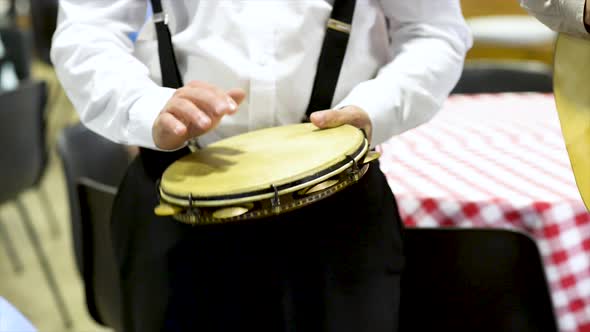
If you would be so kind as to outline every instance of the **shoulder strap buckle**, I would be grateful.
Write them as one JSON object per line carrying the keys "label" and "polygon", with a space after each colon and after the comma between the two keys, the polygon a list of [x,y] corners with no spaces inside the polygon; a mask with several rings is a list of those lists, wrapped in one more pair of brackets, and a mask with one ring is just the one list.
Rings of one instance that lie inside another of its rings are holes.
{"label": "shoulder strap buckle", "polygon": [[168,15],[165,13],[163,12],[153,13],[153,18],[152,18],[154,23],[158,23],[162,22],[166,25],[168,25]]}
{"label": "shoulder strap buckle", "polygon": [[332,18],[328,19],[327,27],[330,29],[334,30],[348,34],[350,34],[351,30],[351,24],[346,23]]}

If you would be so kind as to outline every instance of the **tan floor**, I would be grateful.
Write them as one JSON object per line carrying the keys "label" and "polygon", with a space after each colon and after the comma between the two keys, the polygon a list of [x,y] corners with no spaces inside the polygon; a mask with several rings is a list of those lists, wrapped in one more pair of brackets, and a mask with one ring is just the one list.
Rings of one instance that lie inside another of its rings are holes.
{"label": "tan floor", "polygon": [[[30,212],[44,249],[49,257],[51,266],[56,276],[74,323],[71,331],[89,332],[94,331],[110,331],[94,323],[87,312],[81,280],[75,267],[71,242],[69,214],[62,168],[52,143],[50,162],[41,186],[49,195],[59,222],[59,237],[52,236],[45,210],[43,209],[36,189],[22,194],[22,200]],[[19,257],[24,262],[24,269],[19,275],[13,271],[4,246],[0,245],[0,294],[21,311],[40,331],[55,332],[66,330],[61,320],[36,256],[14,204],[5,204],[0,206],[0,219],[17,248]],[[74,114],[65,96],[61,95],[50,111],[48,134],[53,144],[58,130],[67,124],[76,121]],[[52,93],[57,86],[52,72],[48,67],[36,64],[33,71],[35,76],[48,80]],[[51,96],[59,95],[59,91]]]}

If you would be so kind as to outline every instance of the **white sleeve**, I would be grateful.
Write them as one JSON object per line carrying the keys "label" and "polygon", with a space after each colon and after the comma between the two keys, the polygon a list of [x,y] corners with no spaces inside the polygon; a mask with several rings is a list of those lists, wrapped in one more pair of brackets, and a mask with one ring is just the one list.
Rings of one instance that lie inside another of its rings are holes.
{"label": "white sleeve", "polygon": [[462,71],[465,55],[472,44],[472,37],[462,15],[458,0],[415,0],[411,1],[401,0],[381,0],[384,12],[390,23],[390,34],[392,41],[390,48],[392,61],[381,68],[376,78],[359,84],[336,106],[356,105],[367,111],[372,121],[373,129],[373,138],[372,145],[380,144],[393,136],[415,127],[429,120],[440,108],[457,81]]}
{"label": "white sleeve", "polygon": [[158,86],[150,78],[148,68],[132,55],[134,45],[129,37],[130,33],[138,31],[145,21],[147,0],[118,0],[114,1],[94,0],[59,0],[58,24],[52,40],[51,58],[58,77],[84,124],[92,130],[105,137],[118,143],[155,148],[151,132],[152,125],[159,112],[175,90]]}
{"label": "white sleeve", "polygon": [[584,16],[585,0],[520,0],[521,6],[547,26],[556,31],[561,32],[580,37],[589,38],[590,36],[586,30],[584,23]]}

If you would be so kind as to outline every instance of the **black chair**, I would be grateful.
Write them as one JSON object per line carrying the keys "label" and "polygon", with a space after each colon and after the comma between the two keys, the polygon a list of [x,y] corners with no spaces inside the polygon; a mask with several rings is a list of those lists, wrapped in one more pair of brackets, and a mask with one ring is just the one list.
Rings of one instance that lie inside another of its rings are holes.
{"label": "black chair", "polygon": [[[42,270],[52,292],[60,314],[66,326],[71,326],[71,319],[64,302],[47,257],[42,247],[37,233],[31,221],[29,213],[20,199],[20,194],[27,190],[38,186],[40,180],[47,163],[47,151],[45,137],[45,126],[44,115],[46,100],[46,86],[44,82],[39,82],[24,81],[16,90],[0,92],[0,141],[2,145],[0,152],[0,204],[8,202],[14,202],[21,217],[27,234],[33,244],[33,248],[40,262]],[[15,250],[9,249],[8,253],[12,256],[11,260],[16,264],[20,264],[15,254]],[[1,229],[4,238],[9,238],[3,229]],[[3,241],[7,248],[12,243]]]}
{"label": "black chair", "polygon": [[86,178],[108,186],[116,188],[121,180],[131,159],[130,155],[124,146],[112,142],[92,132],[81,124],[76,125],[65,128],[58,137],[57,146],[58,154],[62,160],[69,202],[75,255],[78,268],[81,274],[83,272],[84,258],[91,256],[84,253],[82,231],[83,226],[78,201],[77,187],[79,178]]}
{"label": "black chair", "polygon": [[535,242],[529,236],[513,231],[496,229],[418,228],[407,228],[405,232],[405,251],[407,259],[406,269],[402,277],[402,286],[400,322],[400,331],[557,331],[557,324],[540,254]]}
{"label": "black chair", "polygon": [[[30,80],[32,59],[32,36],[30,31],[25,31],[19,28],[10,26],[11,27],[0,27],[0,37],[6,50],[6,54],[4,60],[10,62],[14,65],[18,80],[23,81]],[[36,193],[48,217],[49,226],[51,227],[51,233],[56,238],[59,234],[59,224],[56,213],[49,199],[49,195],[44,187],[39,185]],[[46,107],[45,110],[52,108]]]}
{"label": "black chair", "polygon": [[96,322],[117,329],[121,330],[120,301],[119,288],[114,257],[110,243],[110,215],[112,199],[131,159],[131,155],[124,146],[112,142],[90,131],[80,124],[64,129],[58,139],[58,153],[62,159],[68,193],[74,248],[77,266],[84,282],[87,307],[90,314]]}
{"label": "black chair", "polygon": [[8,22],[13,23],[16,19],[16,0],[9,0],[9,4],[7,9],[5,13],[6,17],[4,19]]}
{"label": "black chair", "polygon": [[77,188],[81,219],[83,224],[82,232],[84,251],[87,255],[84,266],[84,274],[87,307],[94,320],[100,324],[110,327],[117,331],[123,331],[122,316],[122,305],[121,290],[118,275],[118,268],[116,264],[110,233],[110,215],[117,188],[102,184],[87,178],[79,178]]}
{"label": "black chair", "polygon": [[6,60],[14,64],[16,73],[19,80],[26,80],[30,78],[32,59],[32,36],[30,32],[14,27],[0,27],[0,38],[5,48],[6,53],[5,56]]}
{"label": "black chair", "polygon": [[553,92],[552,72],[551,68],[543,64],[529,61],[473,61],[465,64],[461,77],[451,93],[456,94],[492,93],[511,92],[538,92],[549,93]]}

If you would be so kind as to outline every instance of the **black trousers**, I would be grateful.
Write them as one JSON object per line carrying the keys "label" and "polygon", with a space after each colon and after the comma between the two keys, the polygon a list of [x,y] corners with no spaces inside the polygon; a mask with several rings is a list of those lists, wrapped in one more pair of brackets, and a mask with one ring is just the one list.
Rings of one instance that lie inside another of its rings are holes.
{"label": "black trousers", "polygon": [[198,226],[185,225],[168,218],[155,217],[153,210],[156,203],[156,181],[160,170],[153,170],[153,159],[139,156],[132,164],[121,186],[114,206],[112,224],[114,246],[120,270],[126,331],[377,331],[396,331],[399,311],[400,277],[403,268],[402,237],[403,228],[393,195],[376,162],[360,182],[337,194],[306,208],[271,218],[233,224]]}

